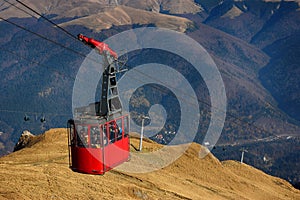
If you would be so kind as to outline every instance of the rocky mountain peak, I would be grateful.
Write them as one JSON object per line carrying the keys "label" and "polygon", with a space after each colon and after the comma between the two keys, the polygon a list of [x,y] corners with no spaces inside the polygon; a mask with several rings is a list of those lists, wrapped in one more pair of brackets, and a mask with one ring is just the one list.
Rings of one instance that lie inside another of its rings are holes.
{"label": "rocky mountain peak", "polygon": [[33,145],[35,142],[36,144],[35,139],[38,136],[33,135],[32,133],[27,130],[23,131],[19,139],[14,148],[14,152],[22,149]]}

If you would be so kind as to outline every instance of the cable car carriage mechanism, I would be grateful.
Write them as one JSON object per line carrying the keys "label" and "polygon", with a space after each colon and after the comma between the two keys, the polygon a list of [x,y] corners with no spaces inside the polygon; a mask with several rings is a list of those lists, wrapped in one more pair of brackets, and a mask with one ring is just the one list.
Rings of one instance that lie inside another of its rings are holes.
{"label": "cable car carriage mechanism", "polygon": [[75,109],[75,118],[68,121],[68,134],[69,156],[69,165],[72,170],[77,172],[91,174],[101,174],[101,175],[115,167],[129,160],[130,143],[129,138],[129,115],[122,115],[122,107],[118,92],[116,74],[118,69],[117,66],[117,54],[104,43],[84,36],[80,33],[77,38],[84,43],[99,51],[100,55],[102,55],[104,70],[102,76],[102,89],[100,102],[93,103],[87,106],[78,108]]}

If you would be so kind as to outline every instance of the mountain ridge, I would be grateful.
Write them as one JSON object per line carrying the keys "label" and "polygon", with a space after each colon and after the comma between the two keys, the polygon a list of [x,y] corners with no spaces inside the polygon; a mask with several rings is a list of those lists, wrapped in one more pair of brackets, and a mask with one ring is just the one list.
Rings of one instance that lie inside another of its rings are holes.
{"label": "mountain ridge", "polygon": [[124,6],[118,6],[108,10],[102,13],[91,15],[77,19],[72,20],[72,21],[61,24],[63,27],[73,25],[84,25],[89,28],[95,30],[93,31],[99,32],[105,29],[110,29],[113,25],[115,26],[135,24],[149,24],[149,21],[156,25],[157,27],[164,28],[181,32],[185,32],[188,27],[193,25],[190,20],[180,17],[172,16],[164,14],[146,11],[130,7]]}

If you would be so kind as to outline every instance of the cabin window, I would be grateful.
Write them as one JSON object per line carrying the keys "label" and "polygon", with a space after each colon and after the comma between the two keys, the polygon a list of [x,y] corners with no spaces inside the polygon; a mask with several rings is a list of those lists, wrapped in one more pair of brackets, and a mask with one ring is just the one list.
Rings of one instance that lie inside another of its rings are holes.
{"label": "cabin window", "polygon": [[89,142],[88,127],[86,126],[78,125],[77,128],[77,146],[80,147],[87,147],[89,146]]}
{"label": "cabin window", "polygon": [[75,146],[76,142],[75,131],[74,124],[70,124],[70,129],[69,127],[70,134],[69,132],[70,138],[71,146]]}
{"label": "cabin window", "polygon": [[[103,144],[100,145],[102,146],[106,146],[108,144],[108,140],[106,126],[104,125],[105,126],[101,126],[100,132],[101,130],[100,136],[104,137],[103,138]],[[102,143],[102,140],[101,141]]]}
{"label": "cabin window", "polygon": [[129,133],[129,117],[127,116],[123,118],[123,126],[122,126],[124,130],[121,131],[125,133],[123,133],[124,135],[124,137],[128,137]]}
{"label": "cabin window", "polygon": [[109,137],[109,129],[107,129],[107,124],[104,124],[103,129],[103,142],[105,147],[108,143]]}
{"label": "cabin window", "polygon": [[122,138],[123,131],[122,128],[122,119],[118,119],[116,125],[117,139],[117,140],[121,140]]}
{"label": "cabin window", "polygon": [[113,121],[108,124],[109,128],[109,133],[110,135],[109,139],[110,137],[110,142],[112,143],[116,141],[116,133],[117,135],[116,128],[116,123],[117,122]]}
{"label": "cabin window", "polygon": [[98,126],[91,126],[90,130],[91,142],[91,147],[94,148],[100,148],[101,146],[100,130]]}

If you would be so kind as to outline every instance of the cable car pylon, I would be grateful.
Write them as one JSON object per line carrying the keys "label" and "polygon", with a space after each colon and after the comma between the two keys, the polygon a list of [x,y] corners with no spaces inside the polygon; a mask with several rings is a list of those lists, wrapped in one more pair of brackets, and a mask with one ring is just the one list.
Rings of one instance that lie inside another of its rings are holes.
{"label": "cable car pylon", "polygon": [[75,108],[74,115],[74,119],[70,119],[68,122],[68,127],[69,161],[69,165],[72,170],[78,172],[90,174],[98,174],[102,175],[106,172],[128,160],[130,155],[129,126],[129,115],[123,115],[121,102],[119,96],[116,73],[119,71],[118,62],[118,56],[107,44],[85,36],[80,34],[76,37],[85,44],[98,51],[103,60],[102,88],[100,101],[80,108]]}

